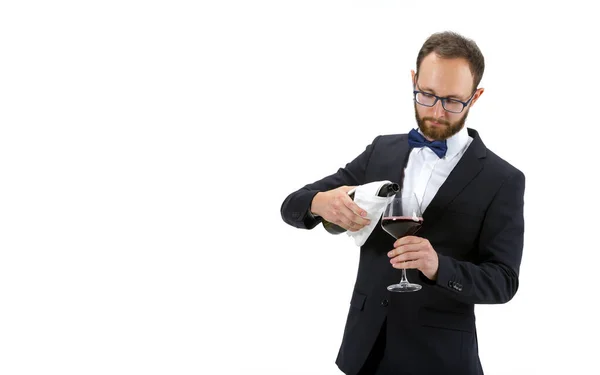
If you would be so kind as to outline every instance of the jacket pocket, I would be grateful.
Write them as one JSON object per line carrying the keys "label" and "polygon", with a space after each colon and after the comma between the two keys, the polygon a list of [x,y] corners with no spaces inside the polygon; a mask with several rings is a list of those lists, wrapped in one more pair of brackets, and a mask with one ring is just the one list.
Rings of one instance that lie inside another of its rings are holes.
{"label": "jacket pocket", "polygon": [[358,292],[354,291],[350,302],[351,307],[353,307],[361,311],[363,310],[365,301],[367,296],[363,294]]}
{"label": "jacket pocket", "polygon": [[439,328],[458,331],[473,333],[475,328],[475,321],[474,316],[450,311],[444,311],[426,307],[422,307],[419,312],[419,321],[422,326]]}

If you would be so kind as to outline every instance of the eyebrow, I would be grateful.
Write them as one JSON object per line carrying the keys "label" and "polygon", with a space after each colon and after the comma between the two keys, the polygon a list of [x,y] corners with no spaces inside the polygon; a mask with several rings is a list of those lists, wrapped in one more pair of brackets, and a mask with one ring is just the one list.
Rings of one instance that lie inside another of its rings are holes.
{"label": "eyebrow", "polygon": [[[452,94],[444,97],[454,99],[461,101],[465,101],[458,95],[457,95]],[[419,86],[421,90],[432,93],[435,95],[437,95],[435,91],[430,88],[426,87]]]}

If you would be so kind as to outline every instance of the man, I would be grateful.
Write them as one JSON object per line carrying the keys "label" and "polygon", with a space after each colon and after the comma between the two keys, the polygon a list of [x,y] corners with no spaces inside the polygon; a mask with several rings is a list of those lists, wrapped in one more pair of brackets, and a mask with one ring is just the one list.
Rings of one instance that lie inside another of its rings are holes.
{"label": "man", "polygon": [[[415,112],[418,129],[408,134],[377,136],[361,155],[333,174],[293,192],[282,202],[281,213],[283,220],[294,227],[312,229],[324,219],[354,232],[369,224],[364,211],[348,197],[347,192],[352,187],[375,181],[388,180],[401,183],[403,191],[415,192],[422,206],[424,223],[415,236],[408,236],[395,240],[377,225],[361,249],[357,277],[350,303],[346,326],[336,363],[345,374],[484,374],[479,360],[474,311],[474,304],[496,304],[508,302],[517,292],[524,233],[523,204],[525,181],[523,173],[486,148],[476,131],[464,126],[469,111],[485,91],[478,87],[484,71],[484,58],[475,42],[451,32],[433,34],[423,45],[417,57],[417,72],[411,71],[414,88]],[[407,269],[408,279],[424,286],[418,292],[392,293],[385,287],[398,282],[402,268]]]}

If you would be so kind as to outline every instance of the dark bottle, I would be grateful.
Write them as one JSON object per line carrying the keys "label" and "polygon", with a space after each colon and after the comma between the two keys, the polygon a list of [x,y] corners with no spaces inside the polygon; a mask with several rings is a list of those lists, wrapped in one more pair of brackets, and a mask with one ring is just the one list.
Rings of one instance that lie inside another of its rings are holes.
{"label": "dark bottle", "polygon": [[[399,192],[400,188],[398,183],[385,183],[380,189],[377,196],[382,197],[388,197],[394,195]],[[337,225],[327,221],[323,219],[322,224],[326,231],[332,234],[341,234],[347,230]],[[350,195],[349,193],[350,198],[354,200],[354,191]]]}

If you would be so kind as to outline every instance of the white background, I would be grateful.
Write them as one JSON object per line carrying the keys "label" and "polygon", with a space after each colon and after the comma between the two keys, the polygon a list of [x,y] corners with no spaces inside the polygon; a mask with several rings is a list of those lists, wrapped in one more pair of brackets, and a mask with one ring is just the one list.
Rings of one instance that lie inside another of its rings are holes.
{"label": "white background", "polygon": [[467,125],[477,129],[488,147],[526,173],[526,237],[519,292],[509,304],[476,307],[481,358],[486,374],[599,374],[596,355],[598,328],[598,187],[590,181],[598,172],[598,72],[595,52],[599,31],[595,13],[582,2],[486,5],[480,2],[390,1],[122,1],[4,1],[0,7],[0,374],[341,374],[334,363],[341,340],[359,254],[349,237],[292,228],[281,221],[280,206],[286,195],[337,170],[363,151],[376,135],[409,131],[414,125],[410,77],[420,46],[433,31],[455,30],[477,41],[485,56],[484,94],[472,110]]}

